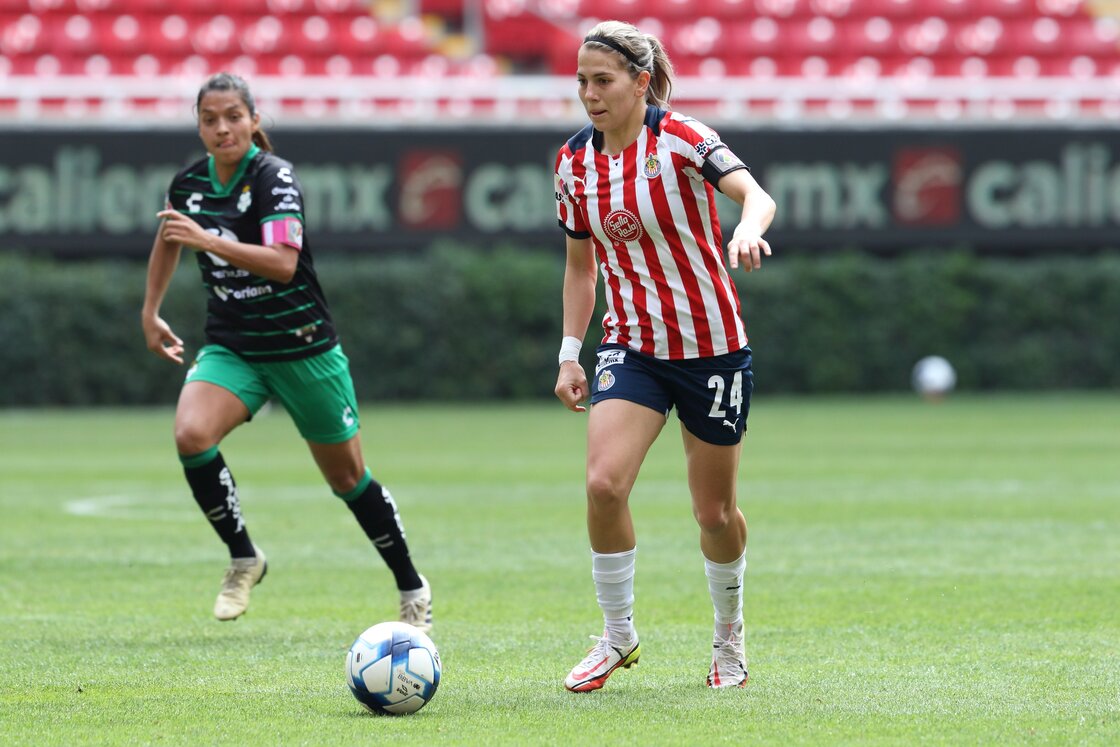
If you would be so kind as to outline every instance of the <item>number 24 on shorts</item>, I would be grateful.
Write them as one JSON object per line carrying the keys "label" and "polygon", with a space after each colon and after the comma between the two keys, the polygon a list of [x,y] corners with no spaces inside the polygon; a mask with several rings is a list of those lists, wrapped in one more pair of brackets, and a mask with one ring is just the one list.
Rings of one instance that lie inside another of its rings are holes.
{"label": "number 24 on shorts", "polygon": [[[722,406],[726,384],[724,378],[718,375],[712,375],[708,382],[708,388],[715,390],[713,403],[709,413],[711,418],[726,418],[726,412]],[[743,394],[742,389],[742,371],[736,371],[732,379],[729,393],[728,406],[734,409],[737,415],[742,415]]]}

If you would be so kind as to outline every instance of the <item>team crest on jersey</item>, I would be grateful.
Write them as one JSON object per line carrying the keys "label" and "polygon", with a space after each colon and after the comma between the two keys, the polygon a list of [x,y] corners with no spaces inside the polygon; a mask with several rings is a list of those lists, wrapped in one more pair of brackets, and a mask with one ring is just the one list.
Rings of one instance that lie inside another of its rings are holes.
{"label": "team crest on jersey", "polygon": [[240,196],[237,206],[238,212],[245,213],[252,203],[252,197],[250,185],[245,185]]}
{"label": "team crest on jersey", "polygon": [[605,370],[598,376],[598,391],[601,392],[608,390],[615,384],[616,380],[613,374],[610,370]]}
{"label": "team crest on jersey", "polygon": [[643,165],[643,174],[648,179],[654,179],[660,175],[662,168],[661,163],[656,153],[650,153],[647,157]]}
{"label": "team crest on jersey", "polygon": [[625,209],[619,209],[609,213],[603,221],[603,230],[610,239],[617,243],[625,243],[640,240],[643,236],[643,231],[641,223],[633,213]]}

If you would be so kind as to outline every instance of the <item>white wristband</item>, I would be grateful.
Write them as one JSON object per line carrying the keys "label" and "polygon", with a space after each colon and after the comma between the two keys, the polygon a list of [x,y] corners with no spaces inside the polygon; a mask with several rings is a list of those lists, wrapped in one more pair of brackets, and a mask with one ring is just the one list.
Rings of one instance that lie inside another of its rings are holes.
{"label": "white wristband", "polygon": [[575,337],[569,336],[565,336],[562,341],[558,357],[558,365],[568,361],[578,362],[579,358],[579,354],[582,347],[582,341]]}

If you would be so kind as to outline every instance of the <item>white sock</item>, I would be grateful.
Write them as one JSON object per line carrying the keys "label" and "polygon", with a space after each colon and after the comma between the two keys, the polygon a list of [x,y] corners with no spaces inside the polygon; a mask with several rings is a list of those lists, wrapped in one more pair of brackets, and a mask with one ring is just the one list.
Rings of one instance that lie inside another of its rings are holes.
{"label": "white sock", "polygon": [[729,629],[741,628],[743,617],[743,596],[742,589],[746,566],[745,551],[738,559],[729,563],[715,563],[705,557],[705,569],[714,610],[714,618],[717,631],[722,630],[725,638]]}
{"label": "white sock", "polygon": [[592,573],[599,605],[603,612],[607,638],[615,646],[626,646],[632,643],[636,635],[633,624],[634,582],[636,548],[618,553],[597,553],[592,550]]}

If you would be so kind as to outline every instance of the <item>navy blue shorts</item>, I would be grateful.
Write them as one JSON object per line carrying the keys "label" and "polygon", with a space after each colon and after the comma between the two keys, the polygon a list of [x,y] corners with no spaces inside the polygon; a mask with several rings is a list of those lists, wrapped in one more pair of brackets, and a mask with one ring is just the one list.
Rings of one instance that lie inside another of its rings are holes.
{"label": "navy blue shorts", "polygon": [[680,360],[665,360],[646,355],[620,345],[606,345],[598,347],[595,374],[592,380],[592,405],[608,399],[621,399],[649,407],[666,415],[676,405],[679,418],[687,430],[701,440],[718,445],[733,445],[739,443],[745,430],[753,388],[752,359],[750,348],[715,357]]}

